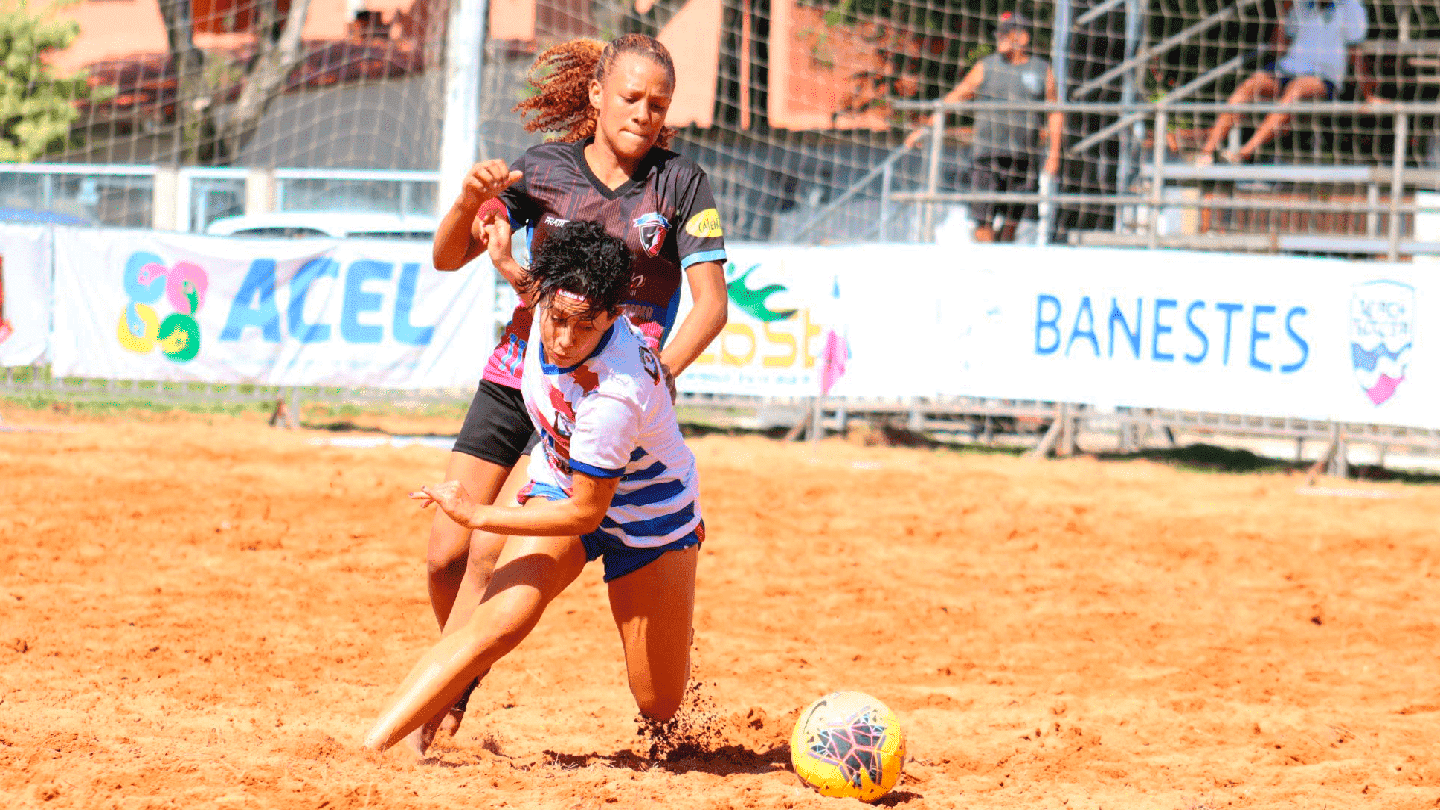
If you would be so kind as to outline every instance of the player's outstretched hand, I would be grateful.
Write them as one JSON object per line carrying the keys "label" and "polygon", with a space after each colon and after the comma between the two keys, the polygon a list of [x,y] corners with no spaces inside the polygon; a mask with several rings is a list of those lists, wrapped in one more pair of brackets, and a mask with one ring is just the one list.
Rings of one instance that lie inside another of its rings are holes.
{"label": "player's outstretched hand", "polygon": [[470,525],[477,506],[461,482],[456,479],[441,483],[424,486],[419,491],[411,492],[409,498],[421,501],[421,508],[436,505],[450,517],[458,523],[466,526]]}
{"label": "player's outstretched hand", "polygon": [[508,187],[523,177],[521,172],[511,170],[503,159],[490,159],[473,165],[463,181],[460,197],[461,204],[471,209],[477,209],[485,202],[496,197]]}

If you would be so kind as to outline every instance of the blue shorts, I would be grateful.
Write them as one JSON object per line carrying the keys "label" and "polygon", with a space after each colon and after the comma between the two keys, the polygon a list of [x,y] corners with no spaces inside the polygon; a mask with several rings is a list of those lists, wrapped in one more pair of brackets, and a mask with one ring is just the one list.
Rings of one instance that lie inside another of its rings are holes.
{"label": "blue shorts", "polygon": [[[580,536],[585,549],[587,562],[603,557],[604,581],[609,582],[640,569],[653,562],[667,552],[699,545],[703,541],[704,532],[703,521],[696,530],[674,541],[657,547],[639,548],[629,546],[610,535],[599,530]],[[563,500],[569,497],[564,491],[552,485],[532,481],[522,489],[519,498],[522,503],[531,498],[538,497],[550,500]]]}

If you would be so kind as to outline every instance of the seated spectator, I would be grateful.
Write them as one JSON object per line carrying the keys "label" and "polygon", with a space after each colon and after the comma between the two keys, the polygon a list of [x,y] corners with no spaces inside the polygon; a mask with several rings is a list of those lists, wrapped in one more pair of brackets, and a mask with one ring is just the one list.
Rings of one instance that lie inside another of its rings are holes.
{"label": "seated spectator", "polygon": [[[1252,75],[1236,89],[1229,99],[1230,104],[1247,104],[1262,100],[1277,100],[1282,104],[1324,99],[1334,100],[1345,84],[1347,55],[1354,68],[1361,95],[1367,103],[1375,101],[1373,80],[1368,71],[1360,47],[1367,35],[1367,13],[1362,0],[1286,0],[1287,11],[1285,25],[1276,27],[1275,50],[1283,54],[1277,61]],[[1247,142],[1239,150],[1228,150],[1221,156],[1228,162],[1237,163],[1251,160],[1258,149],[1281,133],[1289,123],[1290,113],[1278,111],[1268,115]],[[1239,113],[1225,112],[1217,118],[1196,161],[1197,165],[1210,165],[1221,143],[1238,121]]]}

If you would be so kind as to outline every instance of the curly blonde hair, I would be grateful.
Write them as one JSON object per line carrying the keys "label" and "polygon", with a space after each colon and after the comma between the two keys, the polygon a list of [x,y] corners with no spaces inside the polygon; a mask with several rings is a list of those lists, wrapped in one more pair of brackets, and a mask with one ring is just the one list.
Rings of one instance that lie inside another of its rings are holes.
{"label": "curly blonde hair", "polygon": [[[589,85],[592,80],[604,83],[620,54],[633,53],[647,58],[664,69],[673,89],[676,77],[673,60],[665,46],[654,38],[640,34],[626,34],[606,44],[592,39],[575,39],[550,48],[538,55],[528,74],[528,80],[536,94],[518,103],[513,110],[521,114],[527,131],[555,132],[561,141],[575,142],[592,136],[596,131],[597,111],[589,102]],[[660,133],[655,144],[667,148],[677,131],[673,127],[665,126]]]}

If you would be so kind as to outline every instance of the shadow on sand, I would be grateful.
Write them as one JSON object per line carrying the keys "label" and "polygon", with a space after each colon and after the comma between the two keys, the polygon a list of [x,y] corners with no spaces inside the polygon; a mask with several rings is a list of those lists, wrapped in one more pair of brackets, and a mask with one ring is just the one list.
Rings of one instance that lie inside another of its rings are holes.
{"label": "shadow on sand", "polygon": [[[1313,463],[1309,461],[1296,462],[1262,456],[1245,449],[1228,448],[1202,443],[1196,443],[1177,448],[1153,448],[1129,453],[1109,452],[1095,453],[1095,457],[1104,460],[1124,460],[1143,459],[1191,470],[1227,473],[1283,472],[1302,474],[1310,473]],[[1372,481],[1392,481],[1415,484],[1429,484],[1440,483],[1440,474],[1426,472],[1388,468],[1377,465],[1361,465],[1351,464],[1350,477],[1357,480]]]}

